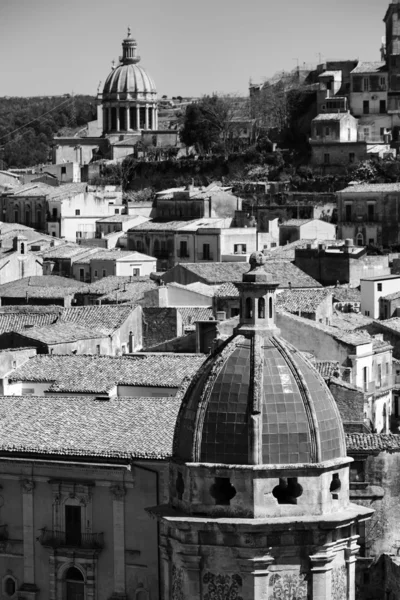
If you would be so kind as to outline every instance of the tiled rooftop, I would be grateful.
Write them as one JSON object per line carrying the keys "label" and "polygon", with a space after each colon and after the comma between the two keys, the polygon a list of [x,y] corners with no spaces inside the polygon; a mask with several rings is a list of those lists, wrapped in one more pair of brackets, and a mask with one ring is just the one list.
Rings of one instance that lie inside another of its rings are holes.
{"label": "tiled rooftop", "polygon": [[0,285],[0,297],[26,297],[47,298],[57,298],[76,293],[79,290],[85,288],[85,284],[76,280],[53,275],[48,276],[35,276],[24,278],[11,282]]}
{"label": "tiled rooftop", "polygon": [[360,451],[360,452],[367,451],[373,451],[377,452],[382,451],[400,450],[400,435],[392,434],[357,433],[356,433],[346,435],[347,449],[349,453]]}
{"label": "tiled rooftop", "polygon": [[400,317],[396,317],[388,319],[381,321],[379,321],[379,326],[382,327],[387,328],[396,332],[400,332]]}
{"label": "tiled rooftop", "polygon": [[[125,302],[134,303],[143,298],[144,292],[158,287],[156,282],[147,278],[138,278],[138,281],[131,281],[121,282],[117,285],[111,286],[109,290],[104,289],[103,293],[99,298],[99,302],[110,303],[121,303]],[[90,293],[97,293],[101,294],[101,290],[100,283],[110,278],[104,278],[103,279],[90,286]],[[100,287],[95,287],[97,283]],[[119,279],[123,279],[121,276]]]}
{"label": "tiled rooftop", "polygon": [[320,289],[312,289],[310,290],[286,290],[278,294],[276,298],[276,304],[277,308],[281,308],[285,311],[298,313],[300,311],[306,313],[312,313],[316,311],[321,304],[330,294],[330,290]]}
{"label": "tiled rooftop", "polygon": [[8,377],[11,382],[21,381],[34,382],[50,382],[49,392],[106,394],[116,385],[175,388],[180,386],[184,379],[193,377],[205,359],[204,355],[166,354],[154,354],[116,357],[91,355],[38,355],[25,363]]}
{"label": "tiled rooftop", "polygon": [[136,251],[127,251],[115,249],[111,250],[103,250],[100,252],[98,252],[92,257],[89,257],[89,261],[93,258],[93,260],[98,260],[105,261],[110,260],[133,261],[144,261],[142,260],[151,261],[155,261],[155,258]]}
{"label": "tiled rooftop", "polygon": [[314,220],[312,219],[296,219],[292,218],[294,219],[290,219],[281,223],[280,227],[291,226],[300,226],[310,222]]}
{"label": "tiled rooftop", "polygon": [[41,327],[55,322],[61,314],[64,308],[58,306],[35,306],[29,305],[27,306],[14,306],[0,307],[0,333],[11,331],[25,331],[32,327]]}
{"label": "tiled rooftop", "polygon": [[65,244],[47,249],[40,253],[44,260],[71,258],[75,258],[82,257],[88,255],[93,254],[94,249],[83,246],[73,243],[65,243]]}
{"label": "tiled rooftop", "polygon": [[375,321],[370,317],[365,316],[361,313],[349,312],[351,313],[345,313],[339,311],[335,312],[332,317],[331,323],[333,327],[337,328],[344,331],[353,331],[368,327],[368,326]]}
{"label": "tiled rooftop", "polygon": [[52,186],[42,183],[33,183],[31,182],[18,188],[9,195],[18,196],[46,196],[51,200],[58,200],[70,197],[74,195],[82,193],[87,190],[87,183],[70,183],[59,186]]}
{"label": "tiled rooftop", "polygon": [[395,300],[399,298],[400,298],[400,289],[399,291],[389,294],[383,297],[384,300]]}
{"label": "tiled rooftop", "polygon": [[348,193],[358,193],[362,192],[377,193],[400,192],[400,183],[399,182],[395,183],[360,183],[348,186],[342,190],[340,190],[339,194]]}
{"label": "tiled rooftop", "polygon": [[176,398],[114,398],[108,401],[73,397],[13,397],[0,397],[0,426],[1,430],[0,449],[1,454],[20,453],[74,457],[121,459],[141,458],[146,459],[163,459],[171,457],[174,427],[181,402]]}
{"label": "tiled rooftop", "polygon": [[110,333],[115,330],[121,327],[131,314],[133,309],[131,305],[124,304],[120,305],[101,305],[66,308],[63,312],[58,321],[59,323],[64,322],[75,323],[90,328],[99,328]]}
{"label": "tiled rooftop", "polygon": [[337,377],[340,373],[340,366],[338,361],[315,361],[313,364],[317,370],[324,379],[328,379],[332,377]]}
{"label": "tiled rooftop", "polygon": [[334,302],[361,302],[361,291],[357,288],[353,288],[343,287],[337,286],[339,287],[328,287],[332,293]]}
{"label": "tiled rooftop", "polygon": [[365,62],[360,61],[357,65],[351,72],[353,74],[361,73],[359,74],[368,73],[376,73],[383,72],[387,70],[385,62],[371,62],[373,61]]}
{"label": "tiled rooftop", "polygon": [[[242,280],[242,275],[249,271],[249,264],[245,262],[222,262],[218,263],[180,263],[179,268],[190,272],[199,278],[203,279],[203,283],[207,283],[213,285],[220,283],[237,282]],[[265,271],[269,273],[273,276],[274,280],[280,282],[279,288],[289,288],[291,286],[297,288],[322,288],[321,284],[305,273],[289,261],[267,260],[264,266]]]}
{"label": "tiled rooftop", "polygon": [[137,215],[115,214],[110,216],[101,218],[96,221],[99,223],[116,223],[136,220],[138,218]]}
{"label": "tiled rooftop", "polygon": [[308,325],[311,328],[315,328],[324,331],[335,339],[351,346],[357,346],[372,343],[372,338],[367,332],[347,331],[331,326],[321,324],[309,319],[303,318],[291,313],[284,313],[287,315],[287,319],[296,320]]}
{"label": "tiled rooftop", "polygon": [[182,317],[184,327],[194,325],[196,321],[205,321],[213,319],[213,312],[212,308],[202,307],[188,306],[186,307],[182,306],[177,307],[177,308]]}
{"label": "tiled rooftop", "polygon": [[29,339],[35,340],[44,344],[48,344],[53,345],[72,342],[87,339],[92,339],[106,337],[108,334],[107,330],[100,327],[88,327],[75,322],[56,322],[56,323],[45,325],[41,327],[35,327],[29,328],[23,331],[18,331],[19,334],[24,336]]}
{"label": "tiled rooftop", "polygon": [[347,113],[321,113],[314,118],[313,121],[339,121],[347,117]]}
{"label": "tiled rooftop", "polygon": [[149,221],[138,225],[131,228],[129,231],[148,231],[169,230],[173,231],[188,226],[188,225],[197,223],[200,220],[198,219],[190,221],[179,221],[161,222],[157,222]]}

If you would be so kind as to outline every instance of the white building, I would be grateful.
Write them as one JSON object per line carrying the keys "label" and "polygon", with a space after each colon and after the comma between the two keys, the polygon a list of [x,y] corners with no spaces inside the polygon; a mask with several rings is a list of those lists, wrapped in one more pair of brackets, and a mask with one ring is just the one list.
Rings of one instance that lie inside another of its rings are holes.
{"label": "white building", "polygon": [[382,297],[395,292],[400,291],[400,275],[387,275],[380,277],[373,277],[365,278],[360,280],[361,286],[361,313],[375,319],[379,319],[379,305],[380,307],[379,299]]}

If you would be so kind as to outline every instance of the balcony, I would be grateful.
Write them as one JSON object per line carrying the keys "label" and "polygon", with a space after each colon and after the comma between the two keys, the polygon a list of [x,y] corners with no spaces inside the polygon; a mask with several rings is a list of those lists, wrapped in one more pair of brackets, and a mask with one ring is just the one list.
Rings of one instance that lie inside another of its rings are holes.
{"label": "balcony", "polygon": [[178,250],[177,253],[177,257],[180,258],[190,258],[190,255],[188,251],[184,251]]}
{"label": "balcony", "polygon": [[9,536],[8,533],[8,529],[6,524],[2,524],[4,525],[0,525],[0,542],[2,542],[7,541]]}
{"label": "balcony", "polygon": [[50,530],[45,528],[41,530],[41,534],[39,537],[39,541],[42,546],[54,549],[65,547],[93,550],[100,550],[104,548],[103,533],[88,533],[68,532],[64,532],[56,530]]}
{"label": "balcony", "polygon": [[213,257],[213,253],[198,253],[197,257],[198,261],[213,261],[214,259]]}

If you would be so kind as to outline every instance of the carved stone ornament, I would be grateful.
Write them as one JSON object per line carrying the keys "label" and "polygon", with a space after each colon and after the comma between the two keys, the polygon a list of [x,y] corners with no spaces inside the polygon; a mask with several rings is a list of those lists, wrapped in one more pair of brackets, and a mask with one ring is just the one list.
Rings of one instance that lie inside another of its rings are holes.
{"label": "carved stone ornament", "polygon": [[126,493],[126,491],[125,487],[119,484],[115,484],[115,485],[110,486],[110,492],[114,498],[114,499],[118,500],[122,500],[124,497]]}
{"label": "carved stone ornament", "polygon": [[266,262],[266,258],[264,254],[260,251],[254,251],[250,256],[249,261],[251,269],[250,268],[251,271],[261,269],[261,268]]}
{"label": "carved stone ornament", "polygon": [[240,575],[236,574],[231,575],[215,574],[207,572],[203,575],[204,593],[204,600],[243,600],[242,596],[238,595],[242,587],[242,579]]}
{"label": "carved stone ornament", "polygon": [[172,564],[172,580],[171,584],[172,600],[185,600],[185,597],[183,587],[183,569],[179,568]]}
{"label": "carved stone ornament", "polygon": [[307,600],[307,583],[305,579],[305,575],[294,573],[281,574],[273,573],[270,578],[269,584],[272,589],[272,593],[269,597],[273,600]]}
{"label": "carved stone ornament", "polygon": [[342,565],[341,567],[335,568],[332,571],[332,600],[346,600],[347,596],[347,571],[346,566]]}
{"label": "carved stone ornament", "polygon": [[23,492],[30,493],[32,492],[35,486],[35,484],[33,480],[25,479],[21,481],[21,485]]}

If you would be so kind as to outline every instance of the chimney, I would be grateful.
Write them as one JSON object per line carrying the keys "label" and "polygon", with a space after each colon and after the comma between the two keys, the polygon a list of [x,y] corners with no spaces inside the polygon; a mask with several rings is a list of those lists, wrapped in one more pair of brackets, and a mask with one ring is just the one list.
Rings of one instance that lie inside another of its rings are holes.
{"label": "chimney", "polygon": [[344,253],[349,253],[352,251],[353,245],[353,240],[349,238],[347,238],[345,239],[344,248]]}
{"label": "chimney", "polygon": [[130,331],[129,334],[129,342],[128,346],[129,350],[129,353],[133,353],[134,351],[134,336],[132,331]]}

